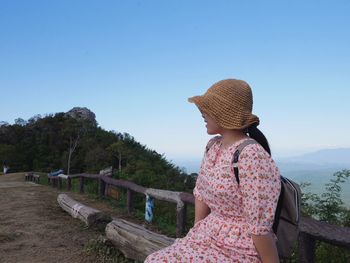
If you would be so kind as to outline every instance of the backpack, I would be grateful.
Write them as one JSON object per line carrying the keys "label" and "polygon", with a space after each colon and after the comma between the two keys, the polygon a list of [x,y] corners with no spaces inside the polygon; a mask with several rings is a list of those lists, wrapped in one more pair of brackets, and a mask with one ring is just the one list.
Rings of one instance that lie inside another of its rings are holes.
{"label": "backpack", "polygon": [[[280,258],[288,258],[291,254],[293,250],[295,242],[297,241],[299,234],[300,211],[301,197],[301,191],[299,185],[285,177],[281,176],[281,191],[279,197],[275,214],[274,222],[272,228],[277,237],[277,249]],[[239,178],[238,164],[239,156],[242,151],[247,145],[259,143],[252,139],[246,140],[238,146],[234,154],[232,162],[235,176],[238,184],[240,183]],[[211,146],[216,140],[213,140],[212,143],[208,144],[206,151],[208,151]]]}

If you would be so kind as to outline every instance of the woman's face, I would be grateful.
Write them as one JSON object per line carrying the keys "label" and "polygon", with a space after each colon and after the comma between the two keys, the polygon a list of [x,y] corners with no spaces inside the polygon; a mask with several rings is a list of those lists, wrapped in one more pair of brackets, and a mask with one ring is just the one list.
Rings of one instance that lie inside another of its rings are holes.
{"label": "woman's face", "polygon": [[213,135],[221,133],[222,128],[215,122],[215,120],[206,113],[204,112],[202,112],[202,116],[206,124],[207,132],[209,135]]}

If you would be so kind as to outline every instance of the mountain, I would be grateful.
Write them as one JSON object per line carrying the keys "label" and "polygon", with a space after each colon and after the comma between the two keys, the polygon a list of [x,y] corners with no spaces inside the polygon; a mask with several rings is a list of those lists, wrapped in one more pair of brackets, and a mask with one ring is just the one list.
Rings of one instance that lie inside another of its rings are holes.
{"label": "mountain", "polygon": [[[280,158],[275,159],[279,167],[282,172],[297,171],[304,171],[327,170],[335,170],[350,169],[350,148],[341,148],[337,149],[325,149],[301,155],[288,157]],[[197,158],[186,159],[180,158],[175,160],[174,160],[180,167],[184,167],[188,173],[198,172],[199,170],[201,159]]]}
{"label": "mountain", "polygon": [[125,179],[146,187],[180,191],[188,190],[184,184],[186,174],[160,154],[136,141],[130,134],[111,131],[107,131],[98,126],[94,113],[85,107],[75,107],[66,113],[61,112],[44,116],[36,115],[27,121],[20,118],[16,119],[15,124],[11,125],[0,121],[0,161],[10,166],[10,172],[25,171],[38,171],[46,173],[63,169],[67,174],[82,173],[95,173],[106,167],[113,166],[115,178]]}
{"label": "mountain", "polygon": [[[329,183],[333,176],[333,174],[344,169],[350,169],[350,148],[339,148],[337,149],[325,149],[301,155],[276,160],[278,166],[282,174],[283,175],[299,183],[310,183],[310,185],[303,190],[306,191],[318,194],[322,194],[325,190],[325,184]],[[342,199],[347,207],[350,207],[350,180],[349,180],[342,184]]]}
{"label": "mountain", "polygon": [[297,169],[310,170],[316,169],[339,168],[343,169],[346,168],[350,168],[350,148],[339,148],[337,149],[325,149],[297,156],[282,158],[277,161],[280,165],[287,169],[291,169],[295,170]]}
{"label": "mountain", "polygon": [[77,120],[83,119],[95,124],[96,124],[96,116],[92,111],[85,107],[74,107],[65,114]]}

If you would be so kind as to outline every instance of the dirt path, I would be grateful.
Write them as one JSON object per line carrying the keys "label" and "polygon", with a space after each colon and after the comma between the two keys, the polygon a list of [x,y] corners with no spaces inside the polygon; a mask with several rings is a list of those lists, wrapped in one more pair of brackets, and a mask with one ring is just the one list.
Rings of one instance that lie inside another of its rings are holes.
{"label": "dirt path", "polygon": [[[95,256],[87,254],[85,246],[89,240],[96,239],[102,234],[95,229],[86,229],[84,225],[78,220],[73,218],[63,211],[58,205],[56,200],[59,193],[65,191],[60,191],[49,186],[37,185],[33,183],[24,181],[24,175],[21,173],[4,175],[0,175],[0,262],[32,262],[96,262]],[[69,195],[81,202],[99,209],[108,212],[113,216],[117,217],[115,210],[100,202],[89,200],[86,195],[81,195],[69,192]]]}

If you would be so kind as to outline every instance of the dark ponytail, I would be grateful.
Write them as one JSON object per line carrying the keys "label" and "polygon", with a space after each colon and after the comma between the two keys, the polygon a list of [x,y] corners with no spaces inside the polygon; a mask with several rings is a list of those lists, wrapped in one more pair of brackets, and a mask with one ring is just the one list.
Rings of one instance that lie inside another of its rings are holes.
{"label": "dark ponytail", "polygon": [[263,133],[257,128],[258,127],[254,125],[249,127],[248,126],[247,132],[249,136],[250,137],[257,141],[269,154],[270,156],[271,154],[271,153],[268,141],[267,140]]}

